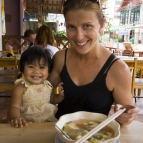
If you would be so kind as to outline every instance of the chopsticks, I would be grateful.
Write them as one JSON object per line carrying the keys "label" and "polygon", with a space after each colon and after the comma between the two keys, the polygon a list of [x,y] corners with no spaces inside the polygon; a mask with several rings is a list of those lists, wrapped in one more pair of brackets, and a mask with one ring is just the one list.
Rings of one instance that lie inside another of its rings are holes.
{"label": "chopsticks", "polygon": [[81,138],[77,141],[74,143],[80,143],[85,141],[91,137],[93,135],[103,128],[105,126],[110,123],[110,122],[116,118],[126,110],[126,108],[125,108],[118,110],[118,111],[106,119],[93,129]]}

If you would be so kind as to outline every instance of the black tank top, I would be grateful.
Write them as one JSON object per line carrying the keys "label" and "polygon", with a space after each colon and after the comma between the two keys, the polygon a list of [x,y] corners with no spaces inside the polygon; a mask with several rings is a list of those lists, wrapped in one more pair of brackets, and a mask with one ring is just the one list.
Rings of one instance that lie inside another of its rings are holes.
{"label": "black tank top", "polygon": [[[112,94],[112,91],[109,91],[106,85],[106,81],[105,81],[108,71],[113,63],[118,59],[113,60],[115,57],[114,53],[113,55],[112,53],[104,65],[101,70],[103,70],[105,71],[99,82],[96,85],[89,96],[87,96],[81,109],[80,110],[80,111],[84,111],[101,113],[107,115],[109,115],[108,114],[113,103],[114,102]],[[55,117],[60,118],[60,116],[65,115],[63,114],[73,113],[75,108],[76,107],[86,91],[93,82],[90,83],[82,86],[78,86],[73,82],[68,73],[66,65],[66,61],[67,49],[65,51],[65,60],[63,68],[60,74],[62,82],[65,84],[63,85],[65,97],[64,99],[58,106],[58,110]],[[99,75],[98,73],[97,77]],[[96,79],[95,77],[94,81]]]}

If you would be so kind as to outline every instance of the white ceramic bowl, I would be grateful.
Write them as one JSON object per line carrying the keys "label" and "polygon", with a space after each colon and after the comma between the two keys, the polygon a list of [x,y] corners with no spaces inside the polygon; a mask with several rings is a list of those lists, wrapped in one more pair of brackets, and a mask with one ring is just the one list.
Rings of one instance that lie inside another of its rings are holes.
{"label": "white ceramic bowl", "polygon": [[[76,112],[74,113],[68,114],[61,116],[59,120],[56,123],[57,126],[62,130],[62,129],[65,124],[66,123],[70,121],[72,121],[80,119],[86,119],[93,120],[101,122],[107,118],[107,116],[103,114],[88,112],[82,111],[78,111],[80,112]],[[107,140],[102,143],[116,143],[116,142],[118,139],[120,135],[120,125],[114,120],[107,125],[112,128],[114,131],[114,138],[110,139]],[[64,135],[56,128],[55,128],[58,135],[63,142],[68,143],[73,143],[76,141],[69,139]]]}

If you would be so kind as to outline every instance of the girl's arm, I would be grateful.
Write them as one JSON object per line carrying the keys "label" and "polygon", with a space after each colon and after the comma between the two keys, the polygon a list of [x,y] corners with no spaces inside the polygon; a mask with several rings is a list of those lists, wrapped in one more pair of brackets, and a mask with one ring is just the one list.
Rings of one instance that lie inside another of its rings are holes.
{"label": "girl's arm", "polygon": [[19,84],[15,87],[14,88],[12,94],[11,100],[8,112],[8,120],[10,123],[12,125],[16,127],[20,127],[27,126],[27,123],[25,119],[21,118],[20,112],[20,108],[22,100],[23,95],[24,93],[24,89],[25,89],[24,85],[20,84]]}

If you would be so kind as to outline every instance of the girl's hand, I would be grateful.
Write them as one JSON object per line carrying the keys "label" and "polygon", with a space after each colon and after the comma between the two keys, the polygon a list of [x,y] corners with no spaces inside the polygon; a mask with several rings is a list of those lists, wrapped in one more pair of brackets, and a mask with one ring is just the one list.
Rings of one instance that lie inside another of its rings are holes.
{"label": "girl's hand", "polygon": [[63,83],[61,82],[57,87],[55,90],[55,94],[57,94],[61,96],[61,97],[65,97],[64,96]]}
{"label": "girl's hand", "polygon": [[60,83],[59,84],[53,91],[52,94],[51,98],[52,97],[50,100],[51,103],[54,104],[58,104],[63,101],[64,97],[63,83],[62,82]]}
{"label": "girl's hand", "polygon": [[18,129],[18,127],[21,128],[28,125],[25,119],[23,118],[16,118],[18,119],[14,119],[10,121],[10,124],[13,126],[17,127]]}
{"label": "girl's hand", "polygon": [[138,114],[139,110],[139,108],[133,105],[123,105],[117,104],[114,106],[114,110],[116,113],[119,109],[124,108],[126,108],[126,111],[120,115],[120,116],[116,118],[116,121],[124,125],[128,125],[129,124],[134,120],[136,119],[136,115]]}

